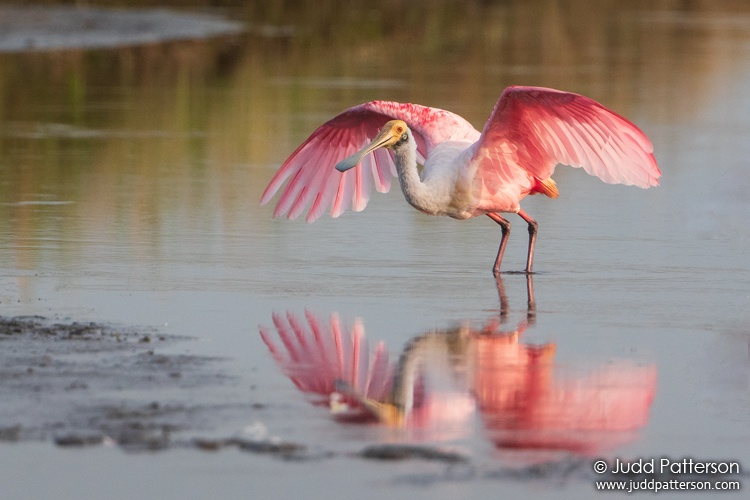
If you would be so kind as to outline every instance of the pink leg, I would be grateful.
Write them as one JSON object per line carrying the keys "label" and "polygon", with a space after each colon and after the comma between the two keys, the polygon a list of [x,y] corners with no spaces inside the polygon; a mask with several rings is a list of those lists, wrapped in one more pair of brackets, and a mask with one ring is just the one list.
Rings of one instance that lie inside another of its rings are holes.
{"label": "pink leg", "polygon": [[500,272],[500,266],[509,236],[510,230],[510,222],[495,213],[489,213],[485,214],[501,226],[502,236],[497,256],[493,268],[493,275],[499,276]]}
{"label": "pink leg", "polygon": [[525,220],[528,224],[529,240],[529,244],[527,258],[527,263],[525,271],[527,274],[531,274],[532,270],[534,254],[534,247],[537,233],[538,229],[538,223],[532,218],[522,210],[519,210],[518,215]]}

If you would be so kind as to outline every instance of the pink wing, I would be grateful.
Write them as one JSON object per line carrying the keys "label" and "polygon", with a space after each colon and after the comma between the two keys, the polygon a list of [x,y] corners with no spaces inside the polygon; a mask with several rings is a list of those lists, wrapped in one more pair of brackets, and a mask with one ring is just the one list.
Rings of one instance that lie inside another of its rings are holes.
{"label": "pink wing", "polygon": [[396,175],[395,165],[389,151],[380,149],[364,158],[360,165],[344,173],[336,171],[334,167],[341,160],[358,151],[374,138],[387,121],[397,119],[405,121],[414,135],[418,150],[418,160],[422,163],[433,147],[448,138],[461,137],[477,131],[467,122],[459,116],[444,110],[417,105],[383,101],[373,101],[346,110],[322,125],[301,145],[293,152],[276,173],[262,195],[261,204],[266,204],[289,178],[274,211],[274,216],[285,216],[290,219],[297,218],[311,202],[311,207],[306,218],[308,222],[314,221],[330,206],[331,216],[336,217],[352,206],[355,211],[361,211],[367,204],[372,186],[381,193],[389,191],[392,177]]}
{"label": "pink wing", "polygon": [[338,315],[332,315],[328,325],[321,323],[311,312],[306,312],[307,324],[289,312],[285,316],[274,314],[273,321],[281,346],[274,342],[270,330],[260,327],[261,336],[275,360],[287,377],[304,393],[323,396],[320,402],[327,405],[330,393],[336,392],[335,380],[343,380],[359,393],[371,399],[382,400],[389,391],[393,368],[388,362],[388,351],[382,342],[377,345],[371,360],[368,343],[365,338],[364,328],[360,322],[355,322],[350,331],[342,331]]}
{"label": "pink wing", "polygon": [[546,88],[511,86],[503,91],[476,145],[473,160],[479,162],[479,174],[485,184],[491,191],[520,167],[540,180],[549,179],[558,163],[583,168],[588,174],[596,176],[608,183],[621,183],[645,188],[656,185],[661,174],[654,157],[652,144],[645,134],[631,122],[591,99],[580,95]]}

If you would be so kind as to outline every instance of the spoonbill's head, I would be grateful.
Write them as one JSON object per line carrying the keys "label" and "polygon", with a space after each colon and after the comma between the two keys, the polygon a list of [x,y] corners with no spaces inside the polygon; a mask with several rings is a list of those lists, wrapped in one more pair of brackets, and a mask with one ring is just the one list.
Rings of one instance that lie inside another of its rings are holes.
{"label": "spoonbill's head", "polygon": [[392,148],[408,140],[408,128],[405,122],[401,120],[392,120],[387,122],[375,138],[366,146],[358,152],[339,162],[335,167],[338,171],[343,172],[357,166],[365,155],[379,148],[384,147]]}

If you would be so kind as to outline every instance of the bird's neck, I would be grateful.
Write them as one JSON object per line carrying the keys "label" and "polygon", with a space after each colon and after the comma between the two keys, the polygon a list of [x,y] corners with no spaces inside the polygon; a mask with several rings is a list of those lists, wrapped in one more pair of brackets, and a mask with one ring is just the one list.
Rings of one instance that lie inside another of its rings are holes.
{"label": "bird's neck", "polygon": [[403,145],[394,149],[394,157],[399,180],[402,191],[406,199],[412,206],[421,211],[429,213],[433,213],[430,206],[429,199],[429,193],[427,187],[420,177],[417,165],[417,159],[416,154],[417,150],[415,141],[411,138]]}

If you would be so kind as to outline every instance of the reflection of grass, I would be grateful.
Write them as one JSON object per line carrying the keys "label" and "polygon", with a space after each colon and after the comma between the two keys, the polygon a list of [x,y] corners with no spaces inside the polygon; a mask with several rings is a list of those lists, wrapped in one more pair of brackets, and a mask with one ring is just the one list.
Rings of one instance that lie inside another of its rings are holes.
{"label": "reflection of grass", "polygon": [[[257,208],[258,197],[276,165],[318,124],[345,107],[374,98],[414,101],[455,110],[480,127],[503,86],[514,83],[553,86],[586,93],[636,120],[648,115],[660,120],[699,109],[704,93],[703,80],[732,67],[732,57],[692,50],[705,39],[737,36],[718,28],[697,28],[692,33],[671,23],[643,23],[651,12],[662,11],[672,3],[599,1],[563,3],[551,1],[513,2],[416,2],[393,0],[375,5],[366,1],[343,2],[309,0],[297,3],[253,2],[229,5],[230,16],[247,21],[248,35],[223,40],[172,43],[104,51],[70,51],[0,56],[0,165],[4,172],[0,186],[0,201],[13,202],[39,198],[75,201],[51,212],[0,204],[0,218],[13,235],[94,233],[115,223],[124,230],[117,237],[149,240],[146,247],[154,247],[167,219],[186,226],[205,224],[209,213],[227,229],[259,230],[269,223],[269,211]],[[60,131],[33,138],[18,131],[37,130],[39,124],[65,124],[81,134]],[[691,15],[699,19],[713,7],[702,3]],[[214,2],[193,1],[191,7],[214,6]],[[125,2],[134,6],[152,2]]]}

